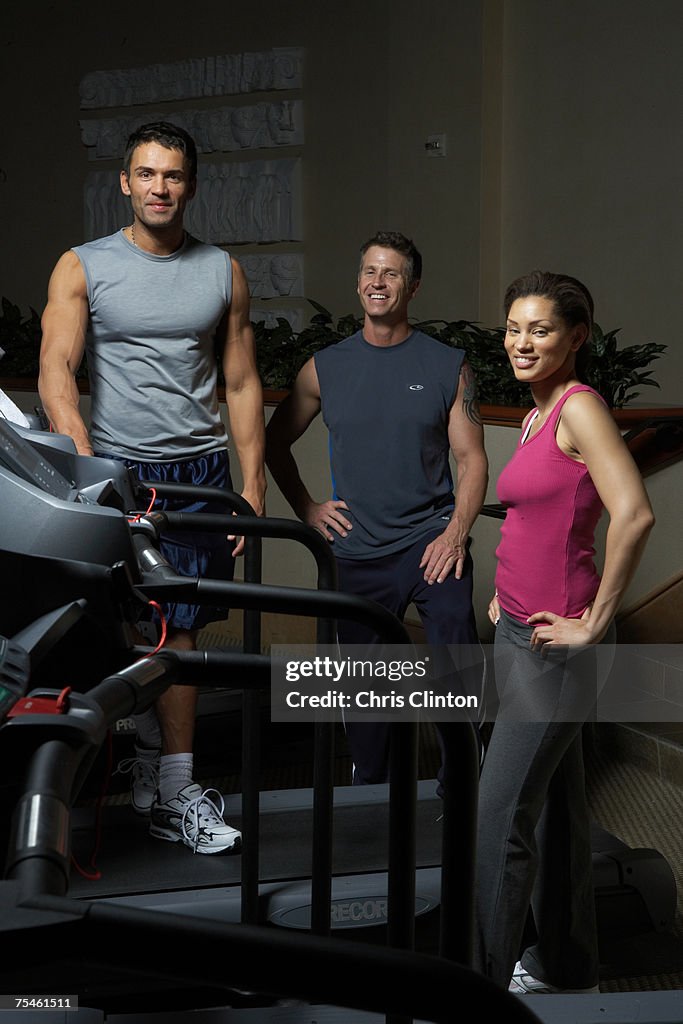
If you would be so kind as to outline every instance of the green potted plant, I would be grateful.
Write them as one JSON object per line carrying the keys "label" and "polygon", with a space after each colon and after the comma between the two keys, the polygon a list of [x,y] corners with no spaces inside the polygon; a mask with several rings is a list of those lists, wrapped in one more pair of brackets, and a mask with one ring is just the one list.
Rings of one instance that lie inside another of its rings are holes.
{"label": "green potted plant", "polygon": [[30,307],[28,316],[24,316],[19,308],[3,296],[1,302],[2,313],[0,319],[0,377],[29,377],[37,375],[41,337],[40,317],[34,309]]}
{"label": "green potted plant", "polygon": [[[39,369],[39,359],[42,334],[40,315],[30,306],[28,315],[22,314],[20,308],[3,296],[1,302],[0,329],[0,379],[24,379],[37,380]],[[87,379],[87,364],[85,356],[77,373],[79,379]]]}
{"label": "green potted plant", "polygon": [[[528,386],[516,380],[504,348],[505,327],[487,329],[477,323],[462,321],[450,323],[443,321],[428,321],[414,325],[448,344],[464,348],[477,379],[481,404],[527,407],[529,403]],[[659,387],[658,382],[652,378],[652,370],[644,370],[667,349],[665,344],[649,343],[618,348],[616,340],[619,328],[604,334],[599,324],[594,323],[593,335],[590,345],[590,358],[587,369],[587,382],[603,396],[610,408],[619,409],[638,398],[641,393],[633,389],[643,386]]]}
{"label": "green potted plant", "polygon": [[666,351],[667,346],[663,344],[651,343],[627,346],[621,349],[617,347],[616,337],[620,329],[614,329],[604,334],[598,324],[594,324],[593,336],[591,346],[591,358],[588,368],[588,382],[600,393],[611,408],[622,408],[640,396],[640,392],[632,390],[642,386],[659,387],[658,382],[652,378],[653,370],[643,370]]}
{"label": "green potted plant", "polygon": [[277,327],[267,327],[263,321],[254,323],[254,329],[259,370],[264,387],[271,390],[286,390],[291,387],[299,370],[312,354],[351,335],[361,327],[362,319],[352,315],[341,317],[335,326],[329,312],[312,300],[308,300],[316,311],[309,323],[302,331],[295,333],[287,320],[278,317]]}
{"label": "green potted plant", "polygon": [[[427,320],[415,322],[414,326],[448,345],[464,348],[477,379],[481,404],[524,408],[529,406],[528,386],[516,380],[504,348],[505,328],[487,328],[476,322],[464,321]],[[330,313],[318,303],[308,300],[316,310],[308,327],[296,334],[286,320],[279,319],[277,327],[267,328],[263,322],[255,324],[258,360],[264,386],[276,390],[285,390],[291,387],[298,371],[307,359],[318,350],[338,342],[361,328],[363,318],[350,314],[340,317],[335,324]],[[646,368],[666,350],[667,345],[651,343],[617,348],[616,338],[619,328],[606,333],[595,323],[588,372],[588,383],[601,393],[611,408],[620,408],[639,397],[640,392],[634,389],[643,386],[660,387]]]}
{"label": "green potted plant", "polygon": [[[289,389],[303,363],[317,351],[349,336],[362,327],[362,317],[352,314],[342,315],[335,323],[331,314],[321,304],[308,299],[315,312],[307,326],[296,333],[286,319],[279,318],[275,327],[267,326],[262,320],[253,324],[256,342],[257,360],[264,387],[269,390],[280,391]],[[529,406],[528,388],[516,380],[504,350],[504,327],[488,328],[476,322],[431,319],[413,323],[415,327],[449,345],[464,348],[477,379],[481,404],[524,408]],[[620,328],[604,333],[599,325],[595,323],[587,382],[599,391],[612,408],[619,409],[638,398],[642,387],[660,387],[648,367],[668,348],[665,344],[648,343],[618,348],[616,338]],[[0,349],[5,351],[0,363],[0,378],[37,378],[41,335],[40,317],[32,307],[26,317],[17,306],[3,296],[0,319]],[[80,379],[87,378],[87,366],[84,358],[77,375]]]}

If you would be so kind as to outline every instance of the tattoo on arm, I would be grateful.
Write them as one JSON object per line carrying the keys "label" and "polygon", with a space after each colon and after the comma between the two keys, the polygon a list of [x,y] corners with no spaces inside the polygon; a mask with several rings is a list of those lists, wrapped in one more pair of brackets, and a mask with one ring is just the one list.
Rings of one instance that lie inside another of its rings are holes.
{"label": "tattoo on arm", "polygon": [[479,408],[477,386],[476,379],[469,364],[465,361],[462,366],[461,373],[464,385],[463,397],[462,401],[464,413],[470,421],[476,425],[482,425],[482,421]]}

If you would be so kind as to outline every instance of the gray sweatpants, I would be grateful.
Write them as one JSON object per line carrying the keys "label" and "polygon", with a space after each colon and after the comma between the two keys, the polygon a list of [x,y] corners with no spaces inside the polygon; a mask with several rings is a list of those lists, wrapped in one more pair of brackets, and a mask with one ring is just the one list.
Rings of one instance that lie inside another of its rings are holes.
{"label": "gray sweatpants", "polygon": [[[582,747],[582,725],[591,714],[613,658],[614,626],[600,645],[557,649],[542,655],[529,650],[532,629],[501,613],[494,644],[494,670],[500,704],[484,759],[480,782],[477,866],[475,968],[507,989],[517,959],[531,975],[560,988],[587,988],[598,984],[598,957],[589,815],[586,801]],[[522,952],[523,933],[531,905],[537,938],[534,944]]]}

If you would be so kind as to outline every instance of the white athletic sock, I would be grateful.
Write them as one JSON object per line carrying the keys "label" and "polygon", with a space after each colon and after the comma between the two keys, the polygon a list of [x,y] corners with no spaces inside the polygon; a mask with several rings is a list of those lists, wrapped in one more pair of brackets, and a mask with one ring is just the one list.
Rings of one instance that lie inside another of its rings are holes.
{"label": "white athletic sock", "polygon": [[193,763],[193,753],[184,753],[173,755],[162,755],[160,759],[159,790],[159,799],[161,803],[165,803],[176,797],[179,791],[192,783]]}
{"label": "white athletic sock", "polygon": [[143,748],[158,750],[161,748],[162,737],[158,718],[155,709],[152,707],[145,711],[133,716],[136,728],[136,746]]}

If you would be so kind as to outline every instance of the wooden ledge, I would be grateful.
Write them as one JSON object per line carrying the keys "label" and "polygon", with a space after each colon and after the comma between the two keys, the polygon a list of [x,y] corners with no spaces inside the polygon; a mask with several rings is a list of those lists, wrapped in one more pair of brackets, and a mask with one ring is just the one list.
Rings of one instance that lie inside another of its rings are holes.
{"label": "wooden ledge", "polygon": [[[641,472],[645,475],[683,458],[683,406],[632,406],[611,411],[616,423],[622,430]],[[482,404],[480,408],[483,421],[486,425],[507,427],[519,429],[530,407],[516,407]],[[0,378],[0,388],[7,392],[37,392],[36,378]],[[287,390],[264,389],[264,404],[269,407],[276,407],[288,394]],[[80,394],[89,395],[89,381],[78,379],[77,383]],[[218,387],[219,401],[225,402],[225,387]]]}

